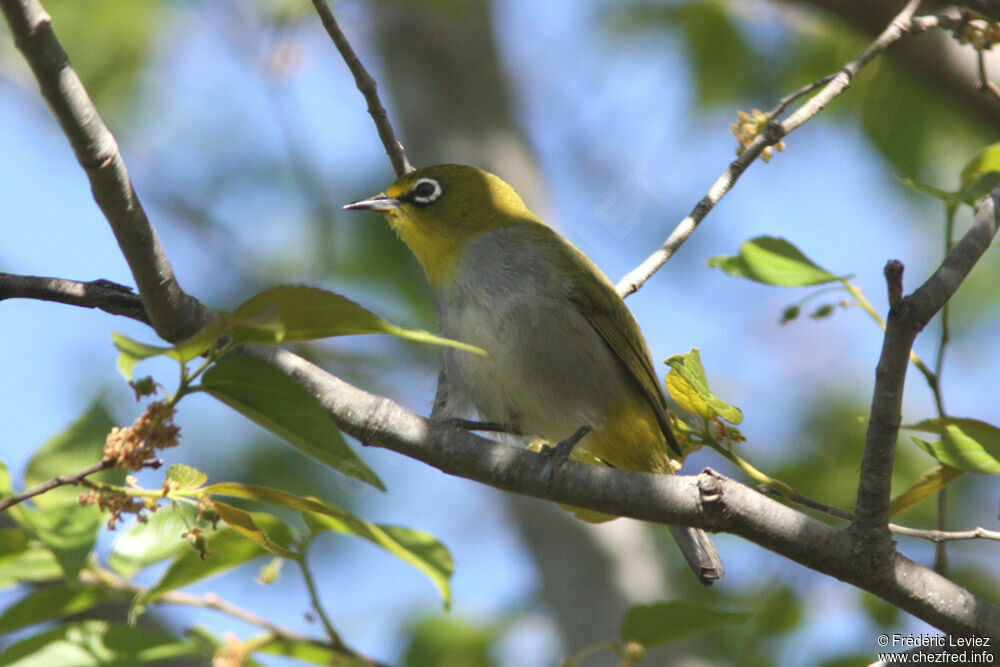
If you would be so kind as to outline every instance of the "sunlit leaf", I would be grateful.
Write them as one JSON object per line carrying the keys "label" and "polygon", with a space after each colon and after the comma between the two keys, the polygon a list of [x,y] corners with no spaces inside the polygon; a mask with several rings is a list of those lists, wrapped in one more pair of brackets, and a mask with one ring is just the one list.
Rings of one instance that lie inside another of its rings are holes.
{"label": "sunlit leaf", "polygon": [[195,468],[182,464],[173,464],[167,471],[164,478],[177,484],[176,491],[187,491],[198,488],[206,482],[208,477],[205,473]]}
{"label": "sunlit leaf", "polygon": [[[56,580],[65,576],[63,571],[51,550],[39,543],[27,543],[23,548],[16,543],[5,540],[5,545],[10,547],[10,551],[0,552],[0,591],[20,583],[32,583]],[[10,538],[19,540],[24,538]]]}
{"label": "sunlit leaf", "polygon": [[[235,529],[221,525],[218,531],[207,529],[205,533],[206,550],[211,554],[203,559],[198,551],[188,548],[178,554],[157,583],[146,592],[137,603],[142,604],[155,600],[165,593],[231,569],[268,553],[265,549],[256,542],[249,539]],[[265,531],[274,543],[289,544],[292,536],[286,524],[270,515],[259,513],[249,513],[256,527]]]}
{"label": "sunlit leaf", "polygon": [[919,478],[905,491],[891,501],[890,508],[890,516],[896,516],[936,493],[953,480],[962,475],[965,471],[949,465],[943,464],[934,467]]}
{"label": "sunlit leaf", "polygon": [[739,409],[718,398],[710,391],[704,369],[701,363],[699,351],[694,348],[684,355],[673,355],[665,361],[672,369],[667,376],[665,382],[668,393],[684,409],[700,416],[704,419],[709,420],[719,416],[731,424],[739,424],[743,417]]}
{"label": "sunlit leaf", "polygon": [[837,281],[842,279],[818,266],[787,240],[773,237],[761,236],[742,243],[739,256],[716,256],[708,259],[706,263],[709,267],[720,268],[731,275],[770,285],[783,286],[806,286],[823,284]]}
{"label": "sunlit leaf", "polygon": [[296,553],[284,548],[272,540],[268,532],[258,526],[254,520],[254,516],[250,513],[225,503],[215,500],[213,505],[220,519],[233,529],[271,553],[280,556],[293,559],[297,557]]}
{"label": "sunlit leaf", "polygon": [[132,381],[134,376],[134,368],[136,364],[143,360],[157,356],[166,354],[171,348],[163,346],[155,346],[142,343],[112,330],[111,337],[113,342],[119,353],[117,359],[117,367],[126,380]]}
{"label": "sunlit leaf", "polygon": [[339,471],[384,490],[384,486],[377,476],[346,443],[327,411],[313,395],[280,371],[263,360],[244,356],[232,355],[220,360],[205,372],[200,386],[213,396],[286,441],[300,451]]}
{"label": "sunlit leaf", "polygon": [[235,330],[239,341],[266,343],[283,343],[354,334],[389,334],[414,341],[454,347],[473,353],[483,354],[482,350],[467,344],[442,338],[425,331],[403,328],[389,322],[341,295],[317,288],[302,286],[284,286],[271,289],[256,295],[238,307],[233,314],[243,324]]}
{"label": "sunlit leaf", "polygon": [[706,630],[726,624],[744,621],[752,615],[748,613],[738,613],[718,610],[699,603],[685,600],[675,600],[668,602],[634,606],[627,611],[622,623],[621,637],[624,642],[634,641],[645,646],[650,646],[679,641]]}
{"label": "sunlit leaf", "polygon": [[212,494],[236,497],[279,505],[300,511],[309,526],[314,530],[331,530],[360,537],[370,541],[413,566],[430,578],[441,594],[446,606],[450,603],[450,591],[449,582],[454,566],[448,549],[430,534],[423,531],[396,526],[371,523],[336,505],[316,498],[299,496],[281,490],[246,484],[226,482],[205,487],[205,491]]}
{"label": "sunlit leaf", "polygon": [[921,421],[917,424],[905,426],[906,429],[937,434],[941,436],[939,441],[929,442],[916,438],[912,438],[932,456],[942,463],[970,472],[986,474],[1000,474],[1000,429],[990,424],[975,419],[959,418],[945,418]]}
{"label": "sunlit leaf", "polygon": [[350,654],[316,642],[306,640],[280,639],[274,639],[255,649],[263,653],[282,656],[296,661],[321,665],[335,665],[339,667],[370,667],[372,662],[354,658]]}
{"label": "sunlit leaf", "polygon": [[982,176],[991,173],[1000,172],[1000,143],[995,143],[988,146],[971,160],[962,168],[961,175],[961,183],[963,190],[972,185]]}

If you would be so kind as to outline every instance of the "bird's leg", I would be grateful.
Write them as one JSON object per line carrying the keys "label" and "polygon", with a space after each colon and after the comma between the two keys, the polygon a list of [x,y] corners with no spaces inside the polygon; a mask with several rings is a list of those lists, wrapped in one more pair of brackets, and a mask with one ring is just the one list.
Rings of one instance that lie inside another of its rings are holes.
{"label": "bird's leg", "polygon": [[569,437],[555,444],[547,443],[541,446],[539,451],[544,455],[553,457],[557,461],[562,461],[568,459],[577,443],[591,431],[593,427],[589,425],[584,425],[579,428]]}

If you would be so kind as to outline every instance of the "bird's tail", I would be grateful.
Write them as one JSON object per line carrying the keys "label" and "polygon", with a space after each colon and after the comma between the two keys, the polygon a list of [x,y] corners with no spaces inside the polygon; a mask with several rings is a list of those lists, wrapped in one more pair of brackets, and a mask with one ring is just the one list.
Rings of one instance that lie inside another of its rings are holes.
{"label": "bird's tail", "polygon": [[707,586],[722,578],[724,573],[723,565],[720,557],[707,533],[701,529],[682,526],[669,526],[673,537],[690,567],[701,583]]}

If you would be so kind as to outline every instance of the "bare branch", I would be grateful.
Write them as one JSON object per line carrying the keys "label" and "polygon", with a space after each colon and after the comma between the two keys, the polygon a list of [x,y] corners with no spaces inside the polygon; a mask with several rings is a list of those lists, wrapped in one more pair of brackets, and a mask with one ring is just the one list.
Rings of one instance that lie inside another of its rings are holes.
{"label": "bare branch", "polygon": [[333,14],[325,0],[313,0],[313,4],[320,17],[322,23],[354,77],[358,89],[364,97],[368,105],[368,111],[374,122],[380,138],[397,176],[402,176],[414,170],[405,153],[402,145],[397,138],[388,118],[388,114],[380,102],[377,91],[377,84],[364,67],[337,23]]}
{"label": "bare branch", "polygon": [[159,335],[169,341],[181,340],[194,332],[207,321],[209,313],[197,300],[183,292],[177,282],[163,250],[133,188],[116,141],[101,118],[53,32],[50,17],[37,0],[0,0],[0,5],[16,44],[31,68],[40,88],[90,181],[93,196],[110,224],[134,277],[150,320]]}
{"label": "bare branch", "polygon": [[851,529],[860,539],[870,543],[877,553],[893,550],[888,525],[890,512],[891,478],[895,446],[901,421],[901,407],[904,383],[911,347],[916,336],[952,296],[984,252],[989,248],[998,228],[997,203],[1000,199],[999,187],[981,202],[974,220],[968,231],[950,250],[935,273],[911,295],[901,299],[890,309],[881,355],[878,363],[855,511]]}
{"label": "bare branch", "polygon": [[589,509],[665,524],[687,525],[736,534],[803,565],[869,591],[950,634],[987,636],[1000,639],[1000,610],[952,582],[896,553],[891,554],[886,568],[870,568],[859,562],[856,543],[848,529],[835,529],[709,469],[697,476],[674,476],[631,472],[548,457],[474,436],[463,429],[419,417],[386,398],[371,395],[331,375],[307,361],[281,348],[242,348],[244,352],[267,360],[319,398],[341,429],[366,444],[388,448],[452,474],[513,492]]}
{"label": "bare branch", "polygon": [[[704,218],[735,184],[741,175],[764,149],[775,144],[788,134],[818,114],[826,105],[847,88],[864,66],[905,34],[923,31],[938,26],[937,20],[912,21],[920,0],[910,0],[879,37],[830,79],[817,94],[804,103],[784,121],[769,123],[727,168],[693,209],[674,229],[662,246],[636,268],[623,277],[616,287],[620,296],[626,297],[639,289],[655,272],[659,270],[689,237]],[[793,99],[803,91],[813,89],[808,86],[792,94]],[[784,107],[780,104],[775,108],[779,110]]]}
{"label": "bare branch", "polygon": [[64,475],[59,475],[30,489],[0,499],[0,513],[12,506],[63,485],[77,485],[85,478],[91,475],[114,467],[114,459],[102,459],[102,460],[75,473]]}
{"label": "bare branch", "polygon": [[960,540],[983,539],[1000,541],[1000,531],[993,531],[979,527],[965,531],[950,531],[927,529],[919,529],[890,523],[890,529],[896,534],[928,540],[937,543]]}
{"label": "bare branch", "polygon": [[87,282],[49,277],[18,275],[0,272],[0,301],[11,298],[24,298],[51,301],[88,308],[97,308],[111,314],[124,316],[146,324],[151,324],[141,299],[130,287],[102,279]]}

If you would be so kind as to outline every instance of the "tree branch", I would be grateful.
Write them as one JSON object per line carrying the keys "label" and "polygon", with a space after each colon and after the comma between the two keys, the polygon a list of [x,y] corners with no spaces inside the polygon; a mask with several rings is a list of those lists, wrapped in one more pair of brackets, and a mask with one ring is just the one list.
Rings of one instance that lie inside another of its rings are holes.
{"label": "tree branch", "polygon": [[313,4],[324,27],[353,75],[358,89],[364,97],[368,105],[368,111],[374,122],[380,139],[392,164],[397,178],[415,170],[409,162],[402,145],[397,138],[389,120],[387,112],[380,102],[377,91],[377,84],[364,67],[337,23],[333,14],[325,0],[313,0]]}
{"label": "tree branch", "polygon": [[1000,640],[1000,610],[945,578],[897,554],[892,554],[887,568],[873,569],[859,565],[851,532],[835,529],[709,469],[697,476],[673,476],[630,472],[547,457],[478,437],[456,427],[424,419],[385,398],[371,395],[329,374],[305,360],[279,347],[243,347],[241,352],[266,359],[319,398],[340,428],[365,444],[387,448],[438,468],[445,473],[477,481],[500,489],[557,502],[658,523],[688,525],[733,533],[801,564],[871,592],[950,634],[987,636]]}
{"label": "tree branch", "polygon": [[63,485],[77,485],[85,478],[93,474],[112,468],[115,464],[114,459],[102,459],[102,460],[72,474],[58,475],[30,489],[0,499],[0,513],[12,506]]}
{"label": "tree branch", "polygon": [[102,279],[87,282],[49,277],[18,275],[0,272],[0,301],[11,298],[24,298],[50,301],[89,308],[97,308],[111,314],[125,316],[148,325],[151,324],[141,299],[130,287]]}
{"label": "tree branch", "polygon": [[178,341],[192,334],[208,321],[209,313],[197,300],[183,292],[177,282],[164,252],[131,184],[117,142],[104,123],[54,34],[50,17],[37,0],[0,0],[0,6],[17,46],[28,63],[44,96],[89,179],[94,198],[110,224],[119,245],[129,265],[151,322],[159,335],[167,341]]}
{"label": "tree branch", "polygon": [[[741,175],[766,148],[773,145],[817,114],[831,101],[845,90],[865,65],[907,33],[923,31],[938,26],[933,20],[914,23],[913,16],[921,0],[910,0],[879,37],[831,78],[829,82],[785,120],[768,124],[727,168],[693,209],[675,228],[661,247],[619,281],[616,287],[618,294],[624,298],[638,290],[655,272],[659,270],[688,238],[712,209],[732,188]],[[813,88],[807,86],[788,97],[794,97]],[[780,104],[776,109],[781,110],[784,105]]]}
{"label": "tree branch", "polygon": [[[872,556],[879,558],[893,549],[890,533],[887,526],[890,514],[891,477],[894,458],[894,450],[901,422],[901,407],[905,377],[911,348],[915,337],[953,295],[984,252],[989,248],[998,228],[997,203],[1000,199],[999,187],[980,203],[974,221],[963,237],[952,247],[935,273],[911,295],[900,299],[890,308],[881,355],[878,364],[855,509],[851,530],[859,539],[875,548]],[[896,276],[901,269],[897,267],[887,272],[887,276]],[[897,288],[893,285],[897,278],[890,278],[891,292]]]}

